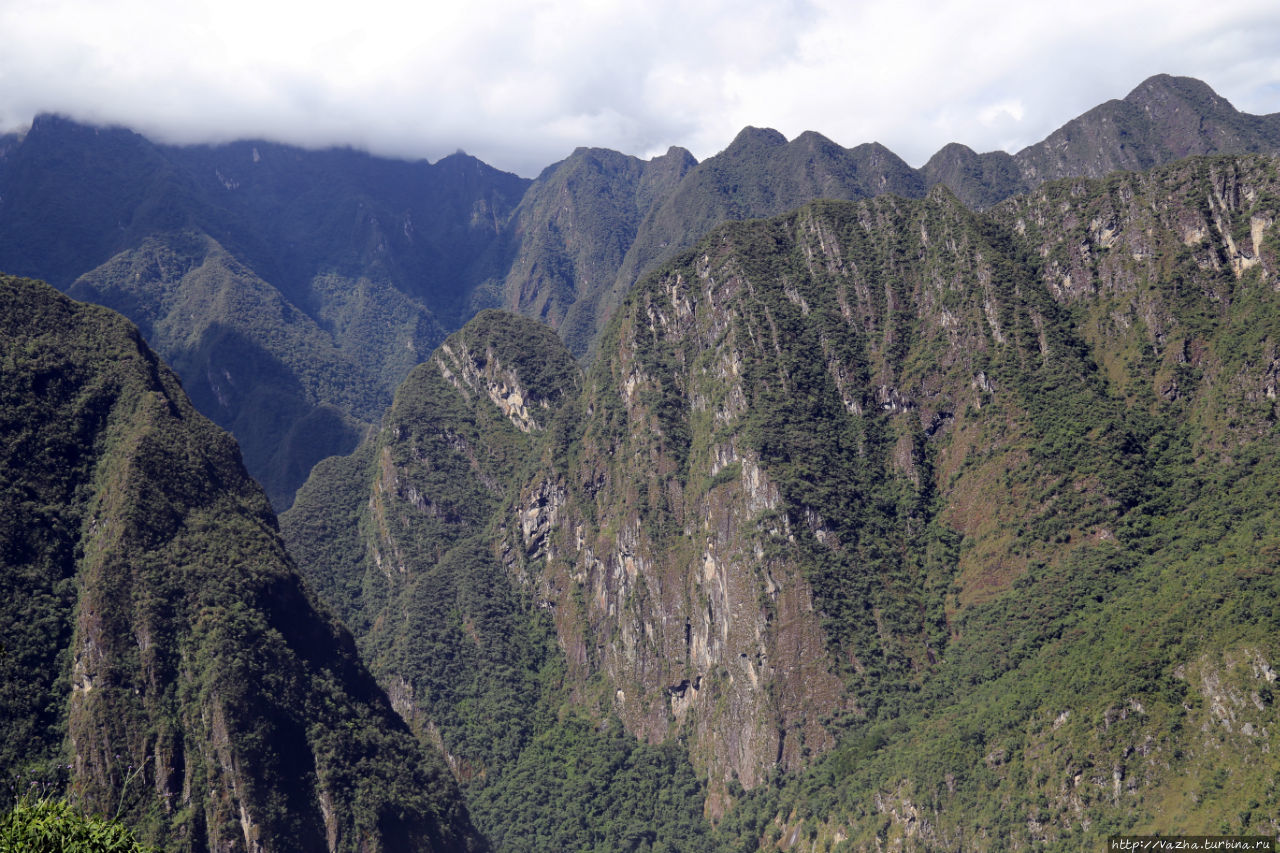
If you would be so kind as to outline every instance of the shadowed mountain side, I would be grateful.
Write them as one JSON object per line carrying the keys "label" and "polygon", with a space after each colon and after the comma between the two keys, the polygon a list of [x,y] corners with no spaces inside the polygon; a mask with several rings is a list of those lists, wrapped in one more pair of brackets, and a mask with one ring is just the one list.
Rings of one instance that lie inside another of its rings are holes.
{"label": "shadowed mountain side", "polygon": [[[265,142],[186,147],[156,145],[125,129],[86,127],[56,116],[40,116],[23,137],[7,137],[0,159],[0,268],[48,279],[58,287],[128,312],[167,359],[197,346],[205,326],[218,321],[239,329],[297,375],[312,406],[328,405],[356,422],[373,423],[408,370],[474,313],[477,291],[502,276],[510,260],[499,234],[529,182],[458,153],[435,164],[385,160],[350,150],[308,151]],[[297,457],[278,445],[250,453],[252,472],[268,484],[274,503],[287,506],[299,481],[294,474],[317,456]],[[188,382],[220,374],[220,365],[183,363],[179,368]],[[208,413],[239,430],[243,422],[211,408]],[[284,439],[288,430],[275,425],[257,433]]]}
{"label": "shadowed mountain side", "polygon": [[208,230],[287,296],[304,306],[314,276],[326,274],[391,282],[403,293],[429,308],[447,330],[457,328],[471,316],[471,291],[485,280],[504,274],[507,265],[493,252],[496,238],[530,183],[459,152],[434,164],[384,159],[346,149],[306,151],[260,141],[213,147],[167,148],[163,151],[191,174],[202,192],[225,210],[225,224]]}
{"label": "shadowed mountain side", "polygon": [[[430,340],[429,318],[406,310],[396,319],[385,317],[395,302],[383,294],[370,305],[347,309],[369,285],[318,279],[316,285],[333,291],[326,303],[333,319],[323,328],[230,255],[211,238],[195,232],[157,234],[78,279],[69,292],[135,317],[145,336],[183,378],[193,402],[214,421],[239,437],[247,464],[279,508],[286,507],[316,460],[353,448],[364,426],[376,420],[399,375],[413,364],[415,349]],[[351,329],[342,324],[353,313],[367,327],[370,316],[384,320],[372,330]],[[370,364],[363,356],[377,354]]]}
{"label": "shadowed mountain side", "polygon": [[42,283],[0,276],[0,505],[0,569],[6,594],[1,602],[0,773],[75,796],[87,809],[117,814],[151,843],[179,851],[435,851],[484,849],[442,761],[417,745],[357,656],[350,634],[316,607],[283,548],[267,498],[245,472],[233,440],[192,408],[173,374],[156,359],[133,326],[112,311],[73,302]]}
{"label": "shadowed mountain side", "polygon": [[527,192],[512,220],[512,242],[519,247],[506,277],[502,306],[556,327],[572,351],[584,352],[594,337],[599,299],[608,292],[618,269],[635,240],[639,224],[655,205],[665,199],[696,162],[684,149],[674,149],[647,162],[611,151],[584,148],[544,171]]}
{"label": "shadowed mountain side", "polygon": [[[187,390],[193,402],[202,410],[214,413],[213,421],[237,436],[248,467],[255,471],[277,510],[287,508],[297,487],[306,479],[315,463],[331,455],[350,453],[369,427],[332,405],[316,402],[316,395],[303,388],[294,372],[274,354],[259,347],[251,335],[215,324],[205,328],[195,349],[174,354],[175,369],[180,365],[194,377]],[[236,377],[253,377],[253,381],[236,384]]]}
{"label": "shadowed mountain side", "polygon": [[113,255],[157,230],[181,229],[209,213],[191,179],[166,159],[156,145],[125,129],[90,127],[54,116],[39,116],[21,140],[4,151],[0,208],[0,270],[40,277],[65,290],[79,275],[107,261]]}

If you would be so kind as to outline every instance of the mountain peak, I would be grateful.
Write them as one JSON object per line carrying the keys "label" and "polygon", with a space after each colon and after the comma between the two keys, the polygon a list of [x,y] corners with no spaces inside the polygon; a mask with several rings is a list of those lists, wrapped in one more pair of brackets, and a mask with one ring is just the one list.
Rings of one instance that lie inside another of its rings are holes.
{"label": "mountain peak", "polygon": [[655,156],[650,162],[670,159],[674,161],[687,162],[691,165],[696,165],[697,161],[690,151],[680,146],[669,146],[666,154]]}
{"label": "mountain peak", "polygon": [[887,162],[895,165],[900,164],[904,167],[910,168],[897,154],[881,143],[874,141],[863,143],[848,149],[852,155],[874,162]]}
{"label": "mountain peak", "polygon": [[[945,145],[931,157],[928,163],[972,160],[978,156],[974,150],[968,146],[957,142],[952,142]],[[925,168],[929,168],[927,163]]]}
{"label": "mountain peak", "polygon": [[759,128],[752,126],[747,126],[742,129],[723,153],[728,154],[735,154],[759,147],[770,147],[783,146],[787,144],[787,139],[783,134],[773,128]]}
{"label": "mountain peak", "polygon": [[1185,103],[1206,114],[1233,114],[1237,112],[1230,103],[1215,92],[1209,85],[1195,78],[1159,74],[1151,77],[1141,83],[1122,100],[1142,108],[1148,113],[1168,111],[1173,104]]}
{"label": "mountain peak", "polygon": [[812,130],[806,130],[789,143],[798,147],[840,147],[827,137],[820,133]]}

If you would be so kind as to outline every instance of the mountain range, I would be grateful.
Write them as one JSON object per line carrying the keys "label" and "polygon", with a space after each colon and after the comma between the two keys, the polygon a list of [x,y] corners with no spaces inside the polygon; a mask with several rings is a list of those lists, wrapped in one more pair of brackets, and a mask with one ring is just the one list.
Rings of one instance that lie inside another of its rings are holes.
{"label": "mountain range", "polygon": [[249,468],[279,510],[286,509],[313,465],[325,456],[349,452],[379,417],[407,372],[478,310],[496,306],[542,320],[557,329],[575,356],[590,358],[612,311],[638,278],[724,221],[778,215],[816,198],[859,199],[886,193],[917,199],[940,183],[971,207],[981,208],[1050,179],[1146,168],[1193,154],[1272,152],[1280,145],[1280,116],[1242,115],[1200,81],[1158,75],[1122,99],[1095,108],[1019,154],[981,154],[950,144],[917,170],[876,143],[846,149],[810,131],[789,142],[776,131],[746,128],[724,151],[700,163],[680,148],[649,161],[601,149],[580,149],[530,182],[458,153],[432,164],[386,160],[347,150],[309,151],[263,142],[187,147],[157,145],[125,129],[87,127],[56,116],[40,116],[26,134],[0,139],[0,270],[43,279],[72,295],[124,312],[178,374],[198,408],[237,437]]}
{"label": "mountain range", "polygon": [[[725,849],[895,846],[943,849],[1079,847],[1121,832],[1275,831],[1275,767],[1266,744],[1274,726],[1276,437],[1278,159],[1260,156],[1188,160],[1150,172],[1053,183],[977,214],[940,187],[922,200],[816,201],[780,217],[722,226],[635,286],[615,314],[583,376],[545,330],[482,313],[408,378],[381,429],[352,456],[319,465],[281,525],[299,564],[353,628],[374,671],[470,780],[471,803],[508,802],[509,761],[486,733],[514,693],[535,697],[547,664],[505,651],[551,648],[564,670],[556,701],[623,724],[646,743],[681,743],[706,790],[705,809]],[[512,809],[484,815],[493,838],[509,838]]]}
{"label": "mountain range", "polygon": [[[458,154],[432,166],[256,143],[179,149],[49,116],[0,145],[0,265],[126,314],[79,305],[34,282],[6,278],[4,381],[6,635],[6,773],[23,772],[110,806],[169,849],[821,850],[1082,848],[1118,833],[1280,833],[1275,755],[1278,522],[1276,383],[1280,377],[1280,116],[1241,115],[1199,81],[1157,76],[1013,156],[948,146],[917,171],[885,149],[747,127],[725,151],[700,163],[679,148],[651,160],[581,148],[530,183]],[[233,433],[280,517],[244,473],[232,443],[191,406]]]}

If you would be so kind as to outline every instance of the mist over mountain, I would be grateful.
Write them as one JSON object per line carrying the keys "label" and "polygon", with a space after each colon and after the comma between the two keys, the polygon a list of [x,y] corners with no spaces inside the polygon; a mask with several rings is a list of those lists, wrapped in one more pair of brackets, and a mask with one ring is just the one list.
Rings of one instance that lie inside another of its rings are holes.
{"label": "mist over mountain", "polygon": [[968,205],[981,208],[1052,178],[1152,166],[1191,154],[1272,152],[1280,138],[1280,117],[1242,115],[1198,81],[1158,75],[1121,100],[1106,103],[1017,154],[977,154],[951,144],[917,171],[876,143],[846,149],[811,131],[789,142],[775,131],[747,128],[722,152],[700,163],[679,148],[647,162],[615,152],[583,148],[530,182],[458,153],[433,164],[382,159],[348,150],[309,151],[263,142],[187,147],[156,145],[125,129],[85,127],[53,116],[41,116],[26,135],[0,141],[0,269],[44,279],[71,294],[125,312],[180,375],[199,408],[240,440],[248,466],[282,510],[314,464],[328,455],[349,452],[388,404],[397,384],[442,341],[482,307],[503,307],[552,324],[577,356],[590,356],[611,314],[638,278],[724,221],[777,215],[816,198],[857,199],[889,193],[915,199],[943,183]]}

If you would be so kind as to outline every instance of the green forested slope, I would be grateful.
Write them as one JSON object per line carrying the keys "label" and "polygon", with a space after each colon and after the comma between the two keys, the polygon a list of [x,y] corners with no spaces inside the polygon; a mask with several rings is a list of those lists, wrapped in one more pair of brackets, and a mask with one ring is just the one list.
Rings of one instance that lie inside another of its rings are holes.
{"label": "green forested slope", "polygon": [[[921,411],[918,422],[935,459],[936,519],[952,530],[955,566],[945,601],[947,630],[935,665],[925,667],[918,691],[853,723],[809,777],[753,794],[767,815],[783,814],[774,837],[809,839],[817,849],[844,835],[857,847],[893,841],[931,849],[1046,846],[1069,850],[1120,831],[1275,833],[1277,772],[1268,742],[1274,723],[1276,521],[1274,378],[1276,162],[1270,158],[1195,160],[1152,173],[1052,185],[993,211],[982,225],[989,247],[1019,261],[1008,283],[1030,309],[1022,322],[995,301],[983,306],[991,334],[972,354],[984,377],[945,421]],[[926,219],[901,230],[935,242],[941,235]],[[902,395],[922,401],[946,390],[927,381]],[[929,253],[914,241],[909,256],[929,269]]]}
{"label": "green forested slope", "polygon": [[[1115,831],[1277,831],[1274,726],[1277,334],[1277,173],[1272,157],[1194,158],[1147,172],[1039,185],[1043,178],[1161,164],[1191,152],[1271,149],[1275,117],[1242,116],[1196,81],[1157,77],[1014,157],[947,149],[917,173],[882,149],[753,130],[696,168],[678,151],[648,163],[586,148],[542,176],[512,217],[523,183],[461,156],[434,167],[251,143],[180,151],[54,119],[0,146],[0,264],[46,262],[60,285],[128,311],[174,362],[197,403],[235,432],[279,507],[316,459],[364,441],[353,455],[324,460],[281,524],[307,582],[352,629],[361,653],[412,733],[441,749],[481,826],[501,849],[905,848],[1079,848]],[[406,832],[435,832],[423,789],[448,789],[389,714],[338,628],[283,614],[311,612],[224,437],[188,413],[171,376],[156,366],[143,386],[60,359],[84,341],[49,307],[47,349],[6,337],[6,445],[10,512],[3,543],[14,596],[4,621],[5,721],[14,728],[5,763],[106,804],[126,798],[129,817],[156,838],[295,837],[301,845],[396,835],[373,815],[403,801]],[[476,309],[501,302],[550,320],[593,365],[583,376],[545,327],[486,312],[409,375],[378,430],[372,430],[400,377]],[[298,762],[315,764],[302,789],[281,782]],[[175,420],[196,431],[180,441],[164,426]]]}
{"label": "green forested slope", "polygon": [[[816,203],[781,217],[726,225],[640,283],[618,310],[590,370],[541,430],[516,430],[508,393],[446,392],[448,352],[406,386],[377,446],[326,467],[285,520],[292,548],[349,522],[322,522],[322,504],[340,493],[364,537],[305,562],[367,608],[383,587],[422,577],[466,578],[458,560],[471,553],[495,611],[512,615],[501,638],[485,634],[476,601],[452,610],[458,640],[481,649],[541,630],[542,668],[509,658],[546,695],[602,727],[616,715],[633,735],[687,755],[710,823],[699,835],[716,849],[1077,849],[1117,832],[1277,832],[1275,709],[1277,514],[1276,416],[1280,177],[1273,157],[1196,158],[1149,172],[1055,183],[977,214],[939,188],[924,199]],[[478,813],[509,800],[505,786],[568,730],[490,693],[482,726],[417,695],[418,729],[460,745],[501,718],[527,734],[506,761],[490,760],[499,782],[471,788]],[[447,658],[404,642],[379,677],[417,666],[411,684],[466,683]],[[448,450],[395,450],[410,402]],[[510,804],[491,823],[504,838],[539,825],[537,816]],[[363,644],[396,649],[395,632],[365,617]],[[513,328],[505,352],[541,352],[534,330]],[[442,519],[466,529],[467,551],[440,544]],[[590,805],[589,793],[536,796],[537,801]],[[516,447],[520,465],[491,467],[499,447]],[[496,362],[469,344],[479,375]],[[483,438],[468,425],[487,418],[496,426]],[[452,755],[456,773],[484,772]]]}
{"label": "green forested slope", "polygon": [[[804,562],[834,657],[857,706],[830,724],[835,746],[808,774],[756,789],[738,814],[749,847],[764,828],[748,815],[781,816],[771,834],[820,848],[845,835],[857,847],[896,840],[926,848],[1014,847],[1043,843],[1068,849],[1116,831],[1275,832],[1277,771],[1268,743],[1277,716],[1271,698],[1276,648],[1275,382],[1277,169],[1274,158],[1195,159],[1154,172],[1053,185],[976,218],[937,194],[919,205],[885,201],[821,208],[731,231],[633,295],[628,340],[671,337],[681,314],[708,317],[742,365],[743,433],[777,486],[795,534],[784,547]],[[699,396],[685,391],[663,435],[689,435],[696,460]],[[676,347],[674,389],[711,367],[705,347]],[[733,280],[738,280],[732,320],[713,324]],[[751,351],[763,354],[760,373],[750,367]]]}
{"label": "green forested slope", "polygon": [[576,365],[550,328],[507,314],[484,311],[406,380],[380,430],[352,456],[322,463],[282,519],[282,529],[302,568],[357,632],[361,649],[401,712],[423,739],[440,744],[465,790],[477,823],[499,850],[693,850],[705,848],[707,828],[701,820],[702,788],[681,749],[648,746],[569,701],[583,687],[567,682],[564,655],[556,643],[554,615],[536,591],[534,577],[512,577],[512,557],[498,542],[503,524],[529,525],[532,518],[511,518],[512,486],[523,481],[545,448],[544,434],[565,429],[564,403],[576,395],[580,379]]}
{"label": "green forested slope", "polygon": [[171,372],[148,350],[135,328],[113,312],[72,302],[38,281],[0,278],[0,565],[5,593],[0,612],[0,771],[13,785],[67,793],[91,810],[118,815],[149,841],[174,850],[450,850],[482,847],[443,763],[414,741],[358,658],[349,634],[320,611],[292,567],[265,496],[246,474],[232,439],[193,410]]}

